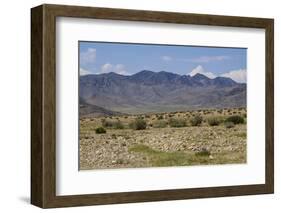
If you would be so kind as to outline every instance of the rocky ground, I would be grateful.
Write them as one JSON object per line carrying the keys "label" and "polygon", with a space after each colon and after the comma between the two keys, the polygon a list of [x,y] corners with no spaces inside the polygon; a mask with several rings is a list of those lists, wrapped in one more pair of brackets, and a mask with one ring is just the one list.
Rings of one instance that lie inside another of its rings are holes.
{"label": "rocky ground", "polygon": [[[231,128],[227,128],[222,123],[217,126],[210,126],[206,121],[206,117],[200,126],[193,126],[189,125],[180,128],[167,126],[163,128],[155,128],[148,125],[146,129],[142,130],[134,130],[130,128],[118,129],[107,128],[105,134],[96,134],[95,129],[101,125],[101,118],[80,119],[80,170],[93,169],[118,168],[154,167],[155,166],[178,166],[216,164],[246,163],[246,124],[238,124]],[[189,117],[188,113],[184,112],[176,114],[174,112],[172,116],[184,117]],[[148,124],[157,116],[150,115],[145,118]],[[133,116],[119,118],[124,124],[126,120],[134,119]],[[222,110],[222,116],[226,116]],[[170,116],[164,114],[164,118]],[[246,112],[238,111],[239,114]]]}

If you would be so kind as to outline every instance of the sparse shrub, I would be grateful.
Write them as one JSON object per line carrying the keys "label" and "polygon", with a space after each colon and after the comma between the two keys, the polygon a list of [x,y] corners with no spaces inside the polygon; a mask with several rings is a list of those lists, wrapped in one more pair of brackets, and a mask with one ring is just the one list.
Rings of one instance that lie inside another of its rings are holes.
{"label": "sparse shrub", "polygon": [[186,121],[185,119],[175,118],[173,118],[169,120],[169,125],[172,127],[183,127],[187,126]]}
{"label": "sparse shrub", "polygon": [[221,119],[217,117],[212,117],[207,120],[209,125],[212,126],[217,126],[221,123]]}
{"label": "sparse shrub", "polygon": [[157,115],[157,119],[160,120],[164,119],[163,115],[159,115],[158,117]]}
{"label": "sparse shrub", "polygon": [[225,122],[224,125],[226,128],[232,128],[236,125],[232,122]]}
{"label": "sparse shrub", "polygon": [[122,123],[118,118],[117,121],[109,121],[105,119],[102,119],[102,126],[106,128],[122,129],[124,129],[124,125]]}
{"label": "sparse shrub", "polygon": [[157,120],[159,121],[156,121],[153,123],[153,127],[156,128],[165,128],[167,126],[167,122],[163,120]]}
{"label": "sparse shrub", "polygon": [[119,120],[115,122],[113,122],[113,128],[118,129],[124,129],[124,127],[123,123]]}
{"label": "sparse shrub", "polygon": [[144,119],[138,118],[136,119],[132,122],[129,124],[130,128],[134,129],[135,130],[141,130],[146,129],[147,125],[146,121]]}
{"label": "sparse shrub", "polygon": [[192,126],[197,126],[201,125],[201,124],[203,120],[202,116],[198,114],[197,114],[192,118],[191,118],[190,122]]}
{"label": "sparse shrub", "polygon": [[106,129],[102,127],[99,127],[95,129],[96,134],[102,134],[106,133]]}
{"label": "sparse shrub", "polygon": [[198,156],[210,156],[211,155],[210,151],[205,148],[202,148],[202,149],[196,152],[195,155]]}
{"label": "sparse shrub", "polygon": [[109,128],[107,127],[113,127],[113,122],[111,121],[105,120],[107,119],[102,119],[101,122],[103,127]]}
{"label": "sparse shrub", "polygon": [[244,123],[244,118],[238,115],[234,115],[229,117],[226,119],[226,122],[233,122],[235,124],[240,124]]}

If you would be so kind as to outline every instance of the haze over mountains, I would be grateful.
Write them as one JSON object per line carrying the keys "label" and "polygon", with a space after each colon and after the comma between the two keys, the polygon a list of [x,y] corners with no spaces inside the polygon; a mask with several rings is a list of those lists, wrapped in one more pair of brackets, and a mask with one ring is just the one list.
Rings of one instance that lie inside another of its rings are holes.
{"label": "haze over mountains", "polygon": [[180,75],[163,71],[156,72],[144,70],[130,76],[120,75],[112,72],[103,74],[97,74],[80,76],[79,92],[80,94],[80,115],[112,115],[119,112],[128,114],[130,113],[135,114],[152,112],[181,111],[194,109],[215,108],[221,108],[246,107],[246,84],[242,83],[238,83],[229,78],[223,77],[218,77],[211,79],[201,74],[197,74],[193,76]]}

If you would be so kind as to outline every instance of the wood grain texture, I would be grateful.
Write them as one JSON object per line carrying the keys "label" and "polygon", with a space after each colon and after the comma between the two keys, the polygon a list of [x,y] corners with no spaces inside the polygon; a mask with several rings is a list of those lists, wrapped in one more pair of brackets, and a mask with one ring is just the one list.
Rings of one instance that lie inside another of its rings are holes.
{"label": "wood grain texture", "polygon": [[[31,167],[31,203],[37,206],[44,208],[89,205],[157,201],[228,196],[260,194],[273,193],[274,189],[274,87],[274,75],[273,71],[274,63],[273,59],[274,55],[274,39],[273,32],[274,24],[272,19],[208,15],[162,12],[133,10],[102,8],[82,7],[58,5],[42,5],[31,10],[31,95]],[[266,30],[266,124],[266,136],[265,140],[266,146],[266,184],[254,185],[218,187],[187,189],[178,189],[151,191],[114,193],[82,195],[56,196],[56,53],[56,17],[92,18],[103,19],[170,23],[179,24],[190,24],[216,26],[243,27],[254,28],[261,28]]]}
{"label": "wood grain texture", "polygon": [[266,130],[266,134],[265,138],[266,148],[265,152],[266,160],[266,169],[265,167],[266,175],[266,184],[270,192],[274,193],[274,21],[272,20],[266,27],[266,59],[265,57],[266,63],[266,114],[265,118]]}
{"label": "wood grain texture", "polygon": [[42,183],[43,179],[43,169],[42,164],[43,156],[43,152],[42,127],[42,113],[43,109],[42,104],[42,72],[43,56],[42,52],[43,48],[43,41],[42,43],[43,35],[42,23],[43,17],[43,7],[41,6],[33,9],[31,16],[31,201],[34,205],[43,206],[43,187]]}

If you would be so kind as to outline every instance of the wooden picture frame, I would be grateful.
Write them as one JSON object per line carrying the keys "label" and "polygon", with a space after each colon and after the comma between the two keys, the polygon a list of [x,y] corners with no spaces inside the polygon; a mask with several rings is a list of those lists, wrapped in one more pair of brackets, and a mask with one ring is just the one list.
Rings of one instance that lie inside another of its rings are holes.
{"label": "wooden picture frame", "polygon": [[[46,4],[31,9],[31,126],[31,203],[39,207],[45,208],[77,206],[124,203],[172,200],[229,196],[261,194],[274,193],[274,23],[273,19],[256,18],[193,14],[149,11],[118,9],[73,6],[53,5],[46,5]],[[251,185],[211,187],[205,188],[177,189],[150,191],[140,191],[116,193],[112,193],[59,196],[56,195],[56,39],[56,17],[88,18],[118,20],[169,23],[202,25],[256,28],[265,29],[266,39],[266,112],[266,117],[265,158],[265,184]]]}

